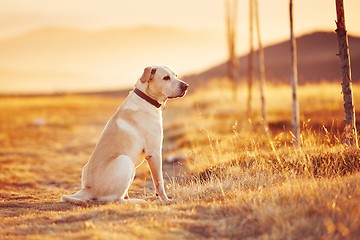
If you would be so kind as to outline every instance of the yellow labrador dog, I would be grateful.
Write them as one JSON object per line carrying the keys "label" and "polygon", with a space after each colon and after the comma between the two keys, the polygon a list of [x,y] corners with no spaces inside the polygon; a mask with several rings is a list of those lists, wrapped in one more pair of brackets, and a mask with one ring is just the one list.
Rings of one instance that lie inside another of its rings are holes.
{"label": "yellow labrador dog", "polygon": [[162,109],[168,99],[182,97],[186,92],[188,85],[183,81],[177,78],[173,71],[164,66],[146,67],[143,74],[136,84],[134,90],[133,89],[116,112],[107,123],[93,152],[87,164],[83,167],[82,176],[82,189],[73,195],[62,195],[61,201],[86,206],[88,201],[131,203],[140,203],[145,201],[140,199],[130,199],[128,196],[128,190],[135,176],[135,166],[140,165],[144,161],[143,155],[148,163],[157,195],[163,202],[167,203],[170,201],[167,196],[165,191],[162,170],[162,144],[163,138],[162,115]]}

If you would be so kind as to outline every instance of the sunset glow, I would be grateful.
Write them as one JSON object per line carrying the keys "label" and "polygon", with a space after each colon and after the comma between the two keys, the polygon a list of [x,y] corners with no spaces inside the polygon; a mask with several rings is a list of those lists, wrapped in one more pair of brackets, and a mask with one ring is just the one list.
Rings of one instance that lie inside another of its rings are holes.
{"label": "sunset glow", "polygon": [[[0,0],[0,240],[39,239],[155,239],[359,239],[360,233],[360,129],[360,0],[88,0]],[[346,30],[343,22],[345,12]]]}
{"label": "sunset glow", "polygon": [[[44,0],[14,1],[0,0],[0,54],[8,57],[0,60],[0,74],[1,92],[31,90],[65,91],[69,89],[105,89],[131,86],[145,66],[155,64],[170,65],[181,75],[202,71],[225,60],[226,56],[224,12],[224,1],[191,0],[119,1],[112,0],[102,1],[88,1],[82,0],[67,2],[50,1]],[[334,31],[336,14],[334,1],[320,1],[302,0],[295,2],[295,33],[299,35],[319,30],[326,31]],[[267,1],[259,0],[261,30],[264,46],[287,39],[289,34],[288,11],[288,0]],[[246,53],[248,48],[248,1],[240,0],[237,45],[236,49],[239,55]],[[347,29],[350,34],[360,36],[360,17],[358,13],[360,9],[360,2],[356,0],[347,0],[345,4]],[[119,46],[109,45],[111,39],[119,39]],[[49,46],[44,45],[41,40],[48,42]],[[93,45],[83,48],[84,43]],[[93,37],[98,39],[94,41],[87,41]],[[45,54],[56,56],[55,60]],[[85,78],[89,83],[84,87]],[[42,90],[36,82],[41,82]],[[80,42],[73,42],[72,37]],[[43,45],[43,49],[35,48]],[[81,53],[75,51],[81,48]],[[48,41],[51,37],[55,41]]]}

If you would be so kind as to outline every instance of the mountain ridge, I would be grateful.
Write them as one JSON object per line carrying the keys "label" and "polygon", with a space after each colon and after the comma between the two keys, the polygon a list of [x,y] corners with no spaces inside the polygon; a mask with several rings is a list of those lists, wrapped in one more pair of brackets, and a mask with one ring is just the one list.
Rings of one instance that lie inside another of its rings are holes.
{"label": "mountain ridge", "polygon": [[[335,33],[329,32],[313,32],[297,37],[298,74],[299,84],[314,83],[322,81],[328,81],[332,82],[337,81],[341,78],[340,74],[339,57],[336,55],[338,52],[337,38]],[[290,45],[289,40],[287,40],[268,46],[264,48],[266,76],[267,82],[284,83],[289,82],[290,76]],[[198,74],[189,75],[185,77],[185,80],[198,84],[207,80],[217,78],[221,79],[226,77],[226,64],[222,63],[206,70]],[[360,81],[360,37],[349,36],[349,45],[350,51],[353,81]],[[239,81],[246,81],[248,62],[247,55],[243,55],[238,58],[240,64],[237,70],[239,75]],[[255,52],[255,68],[258,73],[257,51]]]}
{"label": "mountain ridge", "polygon": [[[97,31],[88,31],[76,28],[58,27],[48,27],[6,39],[0,40],[0,92],[65,92],[96,91],[96,89],[111,89],[130,88],[138,78],[145,66],[156,64],[164,64],[174,68],[177,73],[190,72],[186,68],[199,73],[181,76],[194,87],[198,84],[216,78],[224,78],[226,71],[225,63],[215,64],[211,63],[214,67],[209,68],[209,60],[205,65],[204,56],[214,57],[213,62],[218,62],[219,56],[214,53],[226,55],[225,43],[221,38],[206,30],[199,32],[191,30],[181,30],[165,27],[139,26],[132,28],[114,28]],[[339,81],[340,75],[339,58],[335,55],[338,51],[336,34],[329,32],[314,32],[297,37],[298,53],[298,64],[299,84],[314,83],[321,81]],[[266,82],[275,82],[288,83],[290,74],[290,49],[289,40],[265,46]],[[360,37],[349,36],[353,82],[360,81]],[[239,57],[240,64],[238,69],[240,81],[245,81],[247,72],[247,54]]]}
{"label": "mountain ridge", "polygon": [[[0,83],[2,92],[14,92],[49,91],[72,91],[120,88],[132,86],[141,74],[145,67],[151,65],[164,65],[173,66],[177,73],[188,72],[192,69],[205,69],[208,65],[204,61],[204,55],[208,53],[208,49],[213,49],[218,52],[222,51],[221,37],[211,32],[205,30],[201,32],[163,27],[154,27],[142,26],[133,28],[116,28],[93,31],[78,30],[77,28],[51,27],[44,28],[4,40],[0,40]],[[41,73],[54,73],[53,80],[49,75]],[[216,56],[209,56],[215,62]]]}

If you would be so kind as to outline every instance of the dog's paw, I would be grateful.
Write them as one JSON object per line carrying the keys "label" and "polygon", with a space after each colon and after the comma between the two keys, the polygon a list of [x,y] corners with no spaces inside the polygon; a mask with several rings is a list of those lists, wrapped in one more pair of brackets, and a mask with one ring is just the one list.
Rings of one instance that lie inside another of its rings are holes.
{"label": "dog's paw", "polygon": [[156,192],[156,196],[160,198],[160,201],[164,204],[169,204],[174,203],[174,200],[170,199],[165,195],[166,196],[162,196],[157,193]]}
{"label": "dog's paw", "polygon": [[175,203],[175,201],[171,199],[167,198],[163,199],[161,199],[162,203],[167,205],[170,204]]}

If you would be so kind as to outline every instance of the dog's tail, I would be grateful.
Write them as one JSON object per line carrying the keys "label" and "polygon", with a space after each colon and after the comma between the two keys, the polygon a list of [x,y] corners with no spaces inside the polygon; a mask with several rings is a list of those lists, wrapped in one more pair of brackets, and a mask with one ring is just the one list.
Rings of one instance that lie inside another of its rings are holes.
{"label": "dog's tail", "polygon": [[86,189],[82,189],[76,193],[72,195],[64,195],[61,197],[61,201],[64,202],[68,202],[73,204],[82,206],[87,207],[88,205],[87,201],[91,199],[92,196],[91,195]]}

